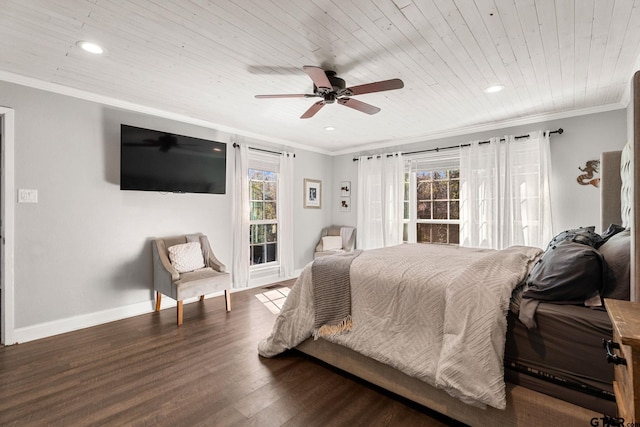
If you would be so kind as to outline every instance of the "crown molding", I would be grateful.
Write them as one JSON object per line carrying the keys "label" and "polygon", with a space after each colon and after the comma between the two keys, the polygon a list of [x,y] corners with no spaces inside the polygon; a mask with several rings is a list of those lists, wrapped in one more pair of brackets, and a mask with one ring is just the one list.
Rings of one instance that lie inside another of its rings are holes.
{"label": "crown molding", "polygon": [[600,106],[554,113],[539,114],[520,118],[507,120],[480,125],[471,126],[426,134],[408,138],[375,142],[370,144],[363,145],[329,153],[333,156],[358,153],[375,150],[384,149],[391,149],[397,146],[440,139],[444,138],[497,130],[512,127],[566,118],[611,111],[627,108],[622,102]]}
{"label": "crown molding", "polygon": [[160,109],[154,108],[115,98],[75,88],[20,75],[0,70],[0,81],[16,84],[28,87],[110,106],[135,112],[159,117],[180,122],[217,130],[231,135],[231,140],[238,136],[276,145],[280,149],[287,149],[294,148],[328,155],[332,155],[329,151],[290,141],[269,137],[220,124]]}
{"label": "crown molding", "polygon": [[431,133],[427,133],[411,137],[391,140],[377,141],[337,151],[331,151],[298,143],[249,132],[220,124],[130,102],[58,84],[37,79],[0,70],[0,80],[41,90],[51,92],[101,104],[176,121],[213,129],[230,134],[232,140],[236,140],[238,136],[276,145],[280,149],[287,149],[294,148],[331,156],[336,156],[394,147],[409,144],[506,128],[584,115],[599,113],[626,108],[625,98],[619,102],[605,105],[554,113],[547,113],[479,125],[470,126]]}

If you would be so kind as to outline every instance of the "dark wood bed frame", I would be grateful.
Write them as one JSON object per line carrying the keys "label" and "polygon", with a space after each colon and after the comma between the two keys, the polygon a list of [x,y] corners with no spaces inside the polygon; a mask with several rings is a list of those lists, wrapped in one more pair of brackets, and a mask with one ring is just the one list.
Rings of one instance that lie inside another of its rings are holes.
{"label": "dark wood bed frame", "polygon": [[[529,426],[536,425],[589,426],[593,418],[601,418],[602,414],[520,386],[507,383],[507,407],[504,411],[493,408],[482,409],[465,404],[444,392],[388,366],[366,357],[347,348],[321,340],[314,341],[310,338],[296,348],[305,354],[320,360],[401,396],[409,399],[466,424],[482,426]],[[631,301],[640,301],[640,263],[635,262],[635,254],[640,254],[640,234],[634,224],[640,224],[640,209],[633,209],[640,201],[640,174],[640,72],[636,72],[631,83],[631,99],[628,118],[628,133],[632,148],[633,198],[631,217],[632,230],[631,257]]]}

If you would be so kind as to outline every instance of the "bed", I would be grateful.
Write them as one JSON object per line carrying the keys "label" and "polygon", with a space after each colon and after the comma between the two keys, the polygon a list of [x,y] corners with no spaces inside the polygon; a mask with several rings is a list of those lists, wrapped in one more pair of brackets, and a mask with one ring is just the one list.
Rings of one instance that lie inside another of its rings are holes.
{"label": "bed", "polygon": [[[479,259],[441,253],[442,257],[456,259],[461,263],[453,270],[464,271],[460,280],[450,274],[444,279],[449,285],[419,299],[413,292],[409,278],[421,277],[427,269],[419,262],[409,262],[424,256],[408,245],[390,251],[378,250],[355,254],[348,267],[359,273],[349,275],[353,297],[352,320],[356,326],[347,334],[328,335],[320,339],[307,338],[316,331],[314,306],[310,292],[313,276],[310,265],[305,269],[289,297],[295,313],[284,309],[273,330],[286,331],[260,343],[259,351],[262,356],[272,356],[285,349],[293,347],[306,354],[469,425],[588,425],[591,419],[617,415],[612,387],[613,368],[605,363],[601,340],[611,336],[611,326],[606,311],[574,305],[562,305],[540,302],[535,313],[537,329],[531,331],[519,321],[517,311],[512,310],[519,285],[543,254],[526,249],[512,253],[479,253]],[[637,301],[640,269],[634,262],[638,241],[632,226],[629,299]],[[465,281],[482,281],[485,289],[487,281],[507,269],[507,277],[489,285],[490,290],[496,297],[483,306],[483,292],[464,288]],[[640,131],[632,134],[628,152],[632,182],[638,181]],[[456,366],[484,372],[477,385],[456,377]],[[638,223],[633,201],[640,200],[636,184],[629,189],[629,225]],[[443,336],[434,336],[421,326],[453,317],[453,324],[442,323]],[[468,325],[478,322],[494,325],[482,334],[466,333]],[[633,129],[640,129],[640,108],[630,107]],[[632,91],[634,104],[640,102],[640,77],[636,74]],[[406,293],[405,306],[388,303],[390,298],[396,298],[399,293]],[[396,317],[395,327],[389,328],[384,319],[390,314]],[[398,282],[398,288],[388,289],[382,284],[391,280]],[[467,304],[466,310],[446,310],[454,304]],[[403,336],[405,327],[418,325],[409,337]],[[470,335],[461,343],[449,342],[459,335]],[[513,258],[512,262],[495,264],[495,258]],[[422,360],[424,353],[436,353],[435,359]],[[616,190],[605,189],[602,196],[612,197]],[[362,341],[375,341],[373,349],[363,346]],[[373,313],[386,314],[366,318],[366,327],[362,325],[364,317]],[[603,155],[603,169],[608,169],[608,157]],[[608,224],[610,213],[603,213],[603,223]],[[460,313],[470,313],[472,318],[461,319]],[[481,276],[468,276],[475,269]],[[370,295],[376,294],[376,304]]]}

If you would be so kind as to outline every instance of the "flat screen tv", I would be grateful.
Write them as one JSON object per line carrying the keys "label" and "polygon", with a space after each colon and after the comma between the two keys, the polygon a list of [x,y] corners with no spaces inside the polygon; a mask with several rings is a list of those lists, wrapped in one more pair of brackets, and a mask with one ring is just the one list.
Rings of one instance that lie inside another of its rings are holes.
{"label": "flat screen tv", "polygon": [[226,194],[226,143],[196,138],[160,131],[142,128],[121,124],[121,163],[120,186],[121,190],[134,190],[185,193],[201,193]]}

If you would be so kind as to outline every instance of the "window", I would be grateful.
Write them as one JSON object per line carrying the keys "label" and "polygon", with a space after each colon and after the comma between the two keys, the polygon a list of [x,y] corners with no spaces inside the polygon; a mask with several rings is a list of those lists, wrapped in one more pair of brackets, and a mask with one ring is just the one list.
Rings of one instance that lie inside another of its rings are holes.
{"label": "window", "polygon": [[405,174],[404,241],[408,242],[429,243],[459,244],[459,228],[460,224],[459,207],[460,192],[459,167],[459,155],[451,153],[444,155],[434,153],[435,158],[421,158],[407,161],[408,170]]}
{"label": "window", "polygon": [[257,266],[278,262],[278,214],[277,204],[278,172],[249,168],[250,204],[250,266]]}

